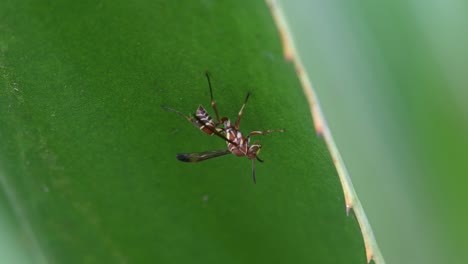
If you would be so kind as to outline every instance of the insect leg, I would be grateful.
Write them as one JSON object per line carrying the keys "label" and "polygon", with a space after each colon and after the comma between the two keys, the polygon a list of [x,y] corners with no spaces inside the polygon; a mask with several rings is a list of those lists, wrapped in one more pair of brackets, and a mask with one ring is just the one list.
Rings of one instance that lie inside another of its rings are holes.
{"label": "insect leg", "polygon": [[221,122],[218,111],[216,106],[216,102],[214,100],[213,96],[212,87],[210,79],[209,74],[208,72],[205,72],[205,74],[207,78],[209,86],[210,92],[211,101],[211,105],[213,109],[215,112],[218,123],[219,125]]}
{"label": "insect leg", "polygon": [[239,129],[239,123],[240,123],[243,112],[243,110],[245,106],[250,95],[250,92],[248,92],[244,102],[238,114],[238,117],[235,124],[235,128],[238,129]]}
{"label": "insect leg", "polygon": [[171,108],[163,106],[161,106],[161,108],[167,111],[170,111],[175,113],[184,118],[188,121],[190,122],[198,128],[202,127],[201,126],[201,124],[192,118],[187,116],[186,116],[180,112]]}
{"label": "insect leg", "polygon": [[261,135],[259,134],[264,135],[269,134],[275,132],[284,132],[284,130],[282,129],[277,129],[275,130],[256,131],[252,131],[252,132],[248,134],[247,138],[250,138],[250,136],[257,135]]}

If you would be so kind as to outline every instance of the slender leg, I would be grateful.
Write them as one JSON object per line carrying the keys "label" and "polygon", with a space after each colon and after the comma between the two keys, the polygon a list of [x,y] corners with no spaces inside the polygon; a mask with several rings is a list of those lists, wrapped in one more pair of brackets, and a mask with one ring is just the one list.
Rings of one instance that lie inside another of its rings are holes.
{"label": "slender leg", "polygon": [[250,136],[257,135],[264,135],[269,134],[275,132],[284,132],[284,130],[282,129],[276,129],[278,130],[273,130],[257,131],[252,131],[252,132],[248,134],[247,138],[250,138]]}
{"label": "slender leg", "polygon": [[256,184],[255,169],[255,159],[252,159],[252,175],[254,184]]}
{"label": "slender leg", "polygon": [[241,120],[243,112],[243,110],[245,106],[250,95],[250,92],[248,92],[244,102],[238,114],[238,117],[235,124],[235,128],[238,129],[239,129],[239,124]]}
{"label": "slender leg", "polygon": [[221,122],[218,111],[216,105],[216,103],[213,98],[213,95],[211,83],[208,72],[205,72],[205,74],[207,78],[209,86],[211,99],[211,105],[215,112],[218,123],[219,125]]}
{"label": "slender leg", "polygon": [[173,112],[184,118],[188,121],[190,122],[198,128],[202,127],[201,126],[201,124],[192,118],[187,116],[186,116],[180,112],[171,108],[163,106],[161,106],[162,109]]}

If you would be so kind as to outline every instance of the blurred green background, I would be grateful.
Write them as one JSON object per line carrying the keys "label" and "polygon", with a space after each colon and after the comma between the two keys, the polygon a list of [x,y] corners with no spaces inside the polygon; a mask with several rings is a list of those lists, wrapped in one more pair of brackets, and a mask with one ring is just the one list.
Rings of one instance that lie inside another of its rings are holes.
{"label": "blurred green background", "polygon": [[[346,217],[342,190],[326,145],[315,134],[307,103],[292,65],[284,61],[278,33],[266,4],[262,1],[161,1],[147,0],[125,1],[62,1],[0,0],[0,232],[0,263],[365,263],[365,251],[359,227],[354,216]],[[211,71],[215,97],[222,115],[235,118],[248,90],[252,92],[241,123],[242,131],[285,128],[287,132],[257,137],[264,145],[261,154],[266,163],[257,163],[257,185],[251,181],[251,161],[231,155],[196,164],[181,163],[175,159],[175,153],[225,149],[227,144],[218,138],[204,135],[184,119],[159,107],[163,104],[187,114],[193,113],[199,104],[209,107],[209,95],[204,71]]]}
{"label": "blurred green background", "polygon": [[438,1],[345,1],[282,0],[281,2],[302,60],[317,93],[332,133],[345,162],[387,263],[467,263],[468,233],[467,193],[468,158],[468,2],[461,0]]}

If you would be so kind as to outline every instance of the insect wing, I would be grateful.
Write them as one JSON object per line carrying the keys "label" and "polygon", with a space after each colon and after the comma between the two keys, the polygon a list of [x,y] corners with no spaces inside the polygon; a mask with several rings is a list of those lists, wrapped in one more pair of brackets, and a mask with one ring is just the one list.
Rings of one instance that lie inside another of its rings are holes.
{"label": "insect wing", "polygon": [[183,162],[198,162],[202,161],[221,156],[231,153],[230,152],[229,150],[217,150],[215,151],[211,151],[192,153],[184,153],[178,154],[176,155],[177,159]]}

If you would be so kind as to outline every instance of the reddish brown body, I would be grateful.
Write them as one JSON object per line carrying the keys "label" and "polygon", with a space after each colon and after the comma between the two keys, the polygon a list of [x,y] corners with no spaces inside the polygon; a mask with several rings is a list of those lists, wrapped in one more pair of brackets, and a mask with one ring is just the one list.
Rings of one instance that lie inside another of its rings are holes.
{"label": "reddish brown body", "polygon": [[216,115],[217,122],[214,122],[212,117],[208,113],[203,106],[199,106],[193,118],[184,115],[178,111],[167,107],[162,106],[163,109],[174,112],[186,119],[205,133],[211,135],[216,135],[222,138],[226,141],[229,150],[211,151],[196,153],[189,153],[177,154],[177,158],[181,161],[188,162],[197,162],[231,153],[239,157],[245,156],[252,161],[252,174],[254,182],[256,182],[255,173],[255,159],[264,162],[257,156],[263,145],[256,143],[250,145],[250,137],[254,135],[267,134],[274,132],[285,132],[282,129],[276,130],[254,131],[250,133],[245,137],[239,130],[239,126],[243,111],[250,94],[249,92],[238,114],[238,118],[233,126],[229,119],[225,117],[220,119],[213,96],[211,84],[208,73],[206,75],[209,84],[211,99],[211,105]]}

